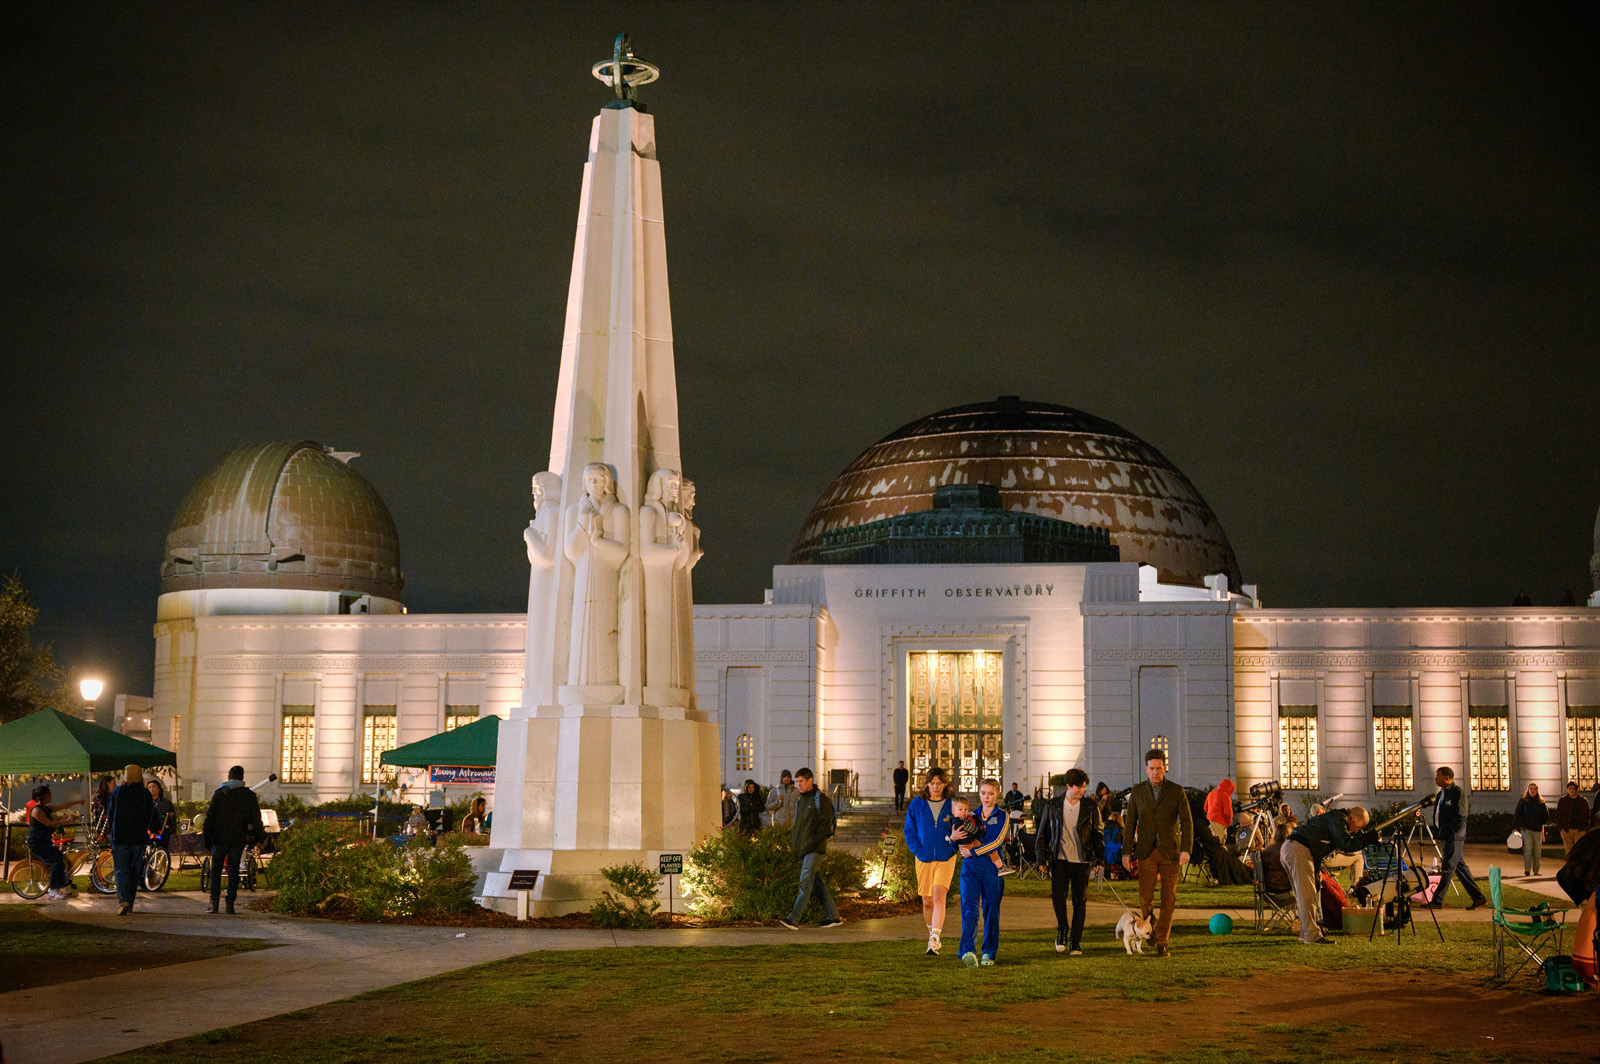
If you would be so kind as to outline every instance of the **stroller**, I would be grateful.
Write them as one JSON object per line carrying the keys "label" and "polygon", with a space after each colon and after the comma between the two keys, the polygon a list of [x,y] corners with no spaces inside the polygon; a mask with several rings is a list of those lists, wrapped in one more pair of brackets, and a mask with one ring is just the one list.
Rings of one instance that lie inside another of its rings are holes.
{"label": "stroller", "polygon": [[1110,880],[1123,880],[1136,878],[1136,870],[1131,872],[1122,865],[1123,850],[1122,828],[1119,822],[1109,820],[1104,827],[1103,840],[1106,864],[1105,869],[1106,878]]}

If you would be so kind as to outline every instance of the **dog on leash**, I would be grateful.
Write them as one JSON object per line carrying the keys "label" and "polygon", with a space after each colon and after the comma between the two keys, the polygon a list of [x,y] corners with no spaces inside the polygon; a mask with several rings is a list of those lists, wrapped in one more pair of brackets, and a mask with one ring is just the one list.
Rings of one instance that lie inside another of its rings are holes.
{"label": "dog on leash", "polygon": [[1152,936],[1152,920],[1139,915],[1130,909],[1119,920],[1115,929],[1116,936],[1123,944],[1128,954],[1143,953],[1143,943]]}

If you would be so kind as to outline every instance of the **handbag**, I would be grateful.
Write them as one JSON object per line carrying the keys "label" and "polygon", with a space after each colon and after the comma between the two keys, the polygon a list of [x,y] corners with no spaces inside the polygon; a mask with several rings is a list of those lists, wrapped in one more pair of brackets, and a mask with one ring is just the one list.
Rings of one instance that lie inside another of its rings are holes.
{"label": "handbag", "polygon": [[1514,830],[1507,836],[1506,845],[1509,851],[1521,851],[1523,844],[1523,840],[1522,833],[1518,830]]}

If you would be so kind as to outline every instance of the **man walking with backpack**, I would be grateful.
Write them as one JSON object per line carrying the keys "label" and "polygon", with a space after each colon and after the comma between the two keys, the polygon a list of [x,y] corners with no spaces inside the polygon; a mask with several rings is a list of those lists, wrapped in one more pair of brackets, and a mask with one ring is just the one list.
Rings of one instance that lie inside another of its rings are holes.
{"label": "man walking with backpack", "polygon": [[226,913],[234,914],[241,864],[245,848],[263,836],[263,824],[257,795],[244,783],[244,770],[242,766],[233,766],[229,771],[229,778],[212,796],[203,827],[203,840],[211,855],[210,903],[206,913],[218,913],[223,865],[226,859],[228,874]]}
{"label": "man walking with backpack", "polygon": [[829,797],[815,786],[813,771],[804,766],[795,773],[795,783],[798,793],[795,799],[792,830],[792,849],[802,863],[798,894],[789,918],[778,920],[786,929],[797,930],[814,893],[822,908],[821,928],[826,929],[842,925],[833,896],[822,876],[820,867],[828,838],[834,834],[836,827],[835,811]]}

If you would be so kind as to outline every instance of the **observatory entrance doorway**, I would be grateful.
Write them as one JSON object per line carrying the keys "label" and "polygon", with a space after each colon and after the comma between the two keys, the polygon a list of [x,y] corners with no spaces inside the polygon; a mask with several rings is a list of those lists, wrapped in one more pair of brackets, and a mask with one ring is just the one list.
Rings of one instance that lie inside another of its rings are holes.
{"label": "observatory entrance doorway", "polygon": [[986,777],[1001,778],[1005,759],[1003,751],[1003,663],[1000,651],[972,650],[968,651],[911,651],[907,663],[911,765],[913,779],[920,779],[929,767],[946,767],[955,791],[975,796],[980,781]]}

